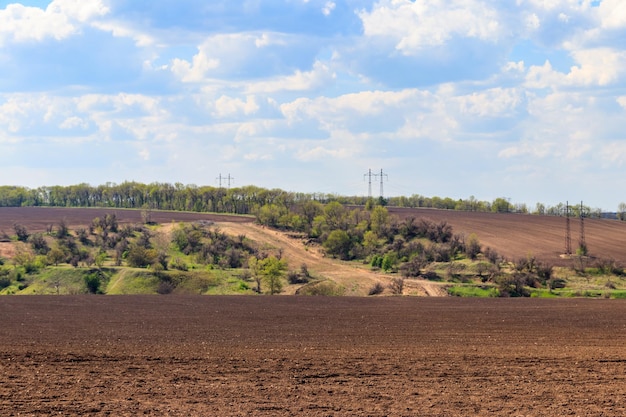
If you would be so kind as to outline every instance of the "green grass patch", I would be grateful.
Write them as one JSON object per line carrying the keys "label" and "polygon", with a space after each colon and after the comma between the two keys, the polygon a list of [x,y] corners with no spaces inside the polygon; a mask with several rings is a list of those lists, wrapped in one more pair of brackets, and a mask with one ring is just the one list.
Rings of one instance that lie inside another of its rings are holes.
{"label": "green grass patch", "polygon": [[533,298],[558,298],[559,294],[553,291],[546,289],[531,289],[530,292],[530,296]]}
{"label": "green grass patch", "polygon": [[498,297],[499,295],[497,288],[488,286],[453,286],[446,289],[451,296],[462,297],[476,297],[483,298]]}
{"label": "green grass patch", "polygon": [[123,294],[156,294],[158,286],[159,280],[152,271],[143,269],[129,268],[120,268],[114,276],[111,277],[109,284],[104,291],[107,294],[112,294],[116,295]]}
{"label": "green grass patch", "polygon": [[609,292],[610,296],[610,298],[615,299],[626,299],[626,290],[614,290]]}

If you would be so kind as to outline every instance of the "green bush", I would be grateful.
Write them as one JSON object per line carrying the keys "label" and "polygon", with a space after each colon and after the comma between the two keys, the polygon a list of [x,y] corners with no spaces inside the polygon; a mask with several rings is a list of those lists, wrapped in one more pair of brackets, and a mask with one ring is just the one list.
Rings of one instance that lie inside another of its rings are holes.
{"label": "green bush", "polygon": [[4,276],[0,277],[0,290],[1,290],[10,286],[12,283],[11,279],[7,276]]}
{"label": "green bush", "polygon": [[101,287],[101,283],[100,274],[96,272],[84,276],[85,285],[88,293],[93,294],[102,294]]}

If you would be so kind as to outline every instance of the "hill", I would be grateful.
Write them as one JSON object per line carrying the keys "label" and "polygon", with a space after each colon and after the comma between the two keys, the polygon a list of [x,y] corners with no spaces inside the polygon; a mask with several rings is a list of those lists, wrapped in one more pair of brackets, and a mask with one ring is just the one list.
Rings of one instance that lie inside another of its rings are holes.
{"label": "hill", "polygon": [[[166,225],[175,222],[210,222],[222,231],[232,236],[245,236],[264,248],[281,253],[288,262],[290,270],[297,270],[304,264],[315,278],[313,284],[327,283],[330,287],[325,290],[334,294],[364,296],[377,283],[387,286],[397,274],[383,274],[360,262],[345,262],[325,256],[323,249],[298,235],[282,232],[256,224],[253,217],[191,212],[161,211],[151,211],[150,216],[153,222]],[[390,207],[388,212],[402,220],[409,218],[424,219],[434,222],[445,222],[451,226],[455,234],[466,236],[476,234],[483,248],[490,247],[508,260],[516,260],[531,255],[538,260],[557,266],[572,267],[575,261],[562,256],[564,251],[566,222],[562,217],[499,213],[469,212],[432,209],[411,209]],[[49,230],[63,220],[72,229],[89,225],[94,218],[114,214],[120,224],[137,224],[143,222],[145,214],[138,210],[119,209],[22,207],[18,208],[0,208],[0,236],[14,234],[14,224],[22,224],[32,233]],[[604,219],[584,219],[585,237],[591,256],[600,259],[613,259],[622,265],[626,264],[626,223]],[[412,279],[405,282],[404,294],[437,296],[446,295],[442,282]],[[572,246],[575,251],[580,233],[580,220],[570,219]],[[10,242],[0,242],[0,257],[11,258],[15,246]],[[286,285],[284,293],[293,294],[302,289],[302,285]],[[114,283],[121,282],[119,276]]]}

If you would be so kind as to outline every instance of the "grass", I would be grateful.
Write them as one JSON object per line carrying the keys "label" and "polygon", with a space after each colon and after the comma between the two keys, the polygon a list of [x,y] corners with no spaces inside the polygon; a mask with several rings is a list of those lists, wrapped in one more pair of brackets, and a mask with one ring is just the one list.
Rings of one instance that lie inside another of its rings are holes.
{"label": "grass", "polygon": [[499,295],[497,288],[489,286],[460,285],[452,286],[447,289],[448,293],[452,296],[461,297],[479,297],[483,298],[496,297]]}

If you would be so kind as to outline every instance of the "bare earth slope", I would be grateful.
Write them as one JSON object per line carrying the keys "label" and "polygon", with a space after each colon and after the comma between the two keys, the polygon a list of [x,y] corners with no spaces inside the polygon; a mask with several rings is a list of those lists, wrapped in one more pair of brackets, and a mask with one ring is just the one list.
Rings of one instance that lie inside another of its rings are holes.
{"label": "bare earth slope", "polygon": [[1,297],[0,366],[0,415],[185,416],[487,416],[624,416],[626,412],[626,302],[619,300],[472,299],[397,297],[369,298],[336,297],[66,296]]}

